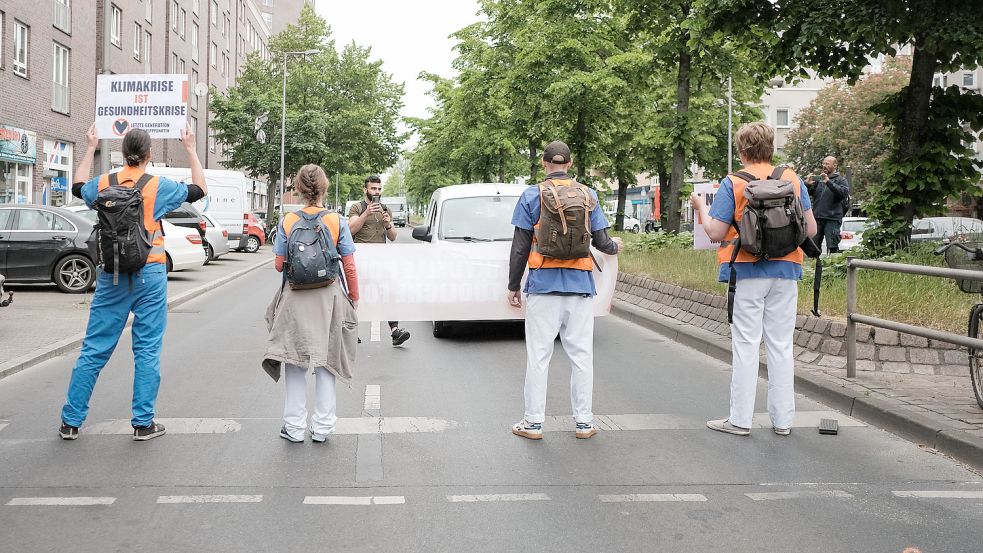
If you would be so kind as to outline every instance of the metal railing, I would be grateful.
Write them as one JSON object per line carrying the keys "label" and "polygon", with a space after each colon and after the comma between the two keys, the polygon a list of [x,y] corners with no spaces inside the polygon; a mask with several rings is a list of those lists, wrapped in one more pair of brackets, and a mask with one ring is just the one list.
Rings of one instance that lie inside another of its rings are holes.
{"label": "metal railing", "polygon": [[856,327],[858,323],[959,345],[969,348],[983,349],[983,339],[973,338],[963,335],[873,317],[857,313],[857,269],[867,269],[952,279],[965,279],[983,282],[983,271],[945,268],[849,258],[847,262],[847,327],[846,334],[847,356],[847,378],[856,378]]}

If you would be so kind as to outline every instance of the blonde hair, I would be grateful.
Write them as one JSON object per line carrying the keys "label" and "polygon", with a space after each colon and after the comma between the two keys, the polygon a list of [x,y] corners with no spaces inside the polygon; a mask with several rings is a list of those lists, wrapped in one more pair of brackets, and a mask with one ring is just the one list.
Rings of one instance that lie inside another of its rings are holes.
{"label": "blonde hair", "polygon": [[315,164],[309,164],[300,168],[297,174],[294,186],[296,190],[309,206],[319,203],[327,190],[329,183],[327,176],[321,167]]}
{"label": "blonde hair", "polygon": [[761,121],[747,124],[740,128],[735,136],[735,143],[738,151],[748,162],[771,162],[773,158],[775,133],[771,127]]}

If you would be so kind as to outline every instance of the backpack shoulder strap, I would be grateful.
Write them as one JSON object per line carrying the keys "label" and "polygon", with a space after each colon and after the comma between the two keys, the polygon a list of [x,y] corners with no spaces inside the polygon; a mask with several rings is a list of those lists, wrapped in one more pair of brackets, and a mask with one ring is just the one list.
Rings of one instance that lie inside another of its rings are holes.
{"label": "backpack shoulder strap", "polygon": [[784,174],[788,167],[784,166],[776,166],[773,171],[770,178],[773,180],[781,180],[781,178]]}
{"label": "backpack shoulder strap", "polygon": [[155,177],[148,173],[144,173],[137,181],[135,185],[136,190],[140,191]]}
{"label": "backpack shoulder strap", "polygon": [[731,174],[730,176],[735,176],[749,183],[753,181],[760,180],[759,178],[746,171],[742,170]]}

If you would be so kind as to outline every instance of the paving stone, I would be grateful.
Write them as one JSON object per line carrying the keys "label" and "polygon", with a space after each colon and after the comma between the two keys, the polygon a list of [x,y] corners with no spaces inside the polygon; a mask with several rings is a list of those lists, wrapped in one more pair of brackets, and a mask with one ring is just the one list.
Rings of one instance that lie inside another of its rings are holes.
{"label": "paving stone", "polygon": [[841,322],[832,322],[830,326],[830,335],[833,337],[844,337],[846,334],[846,324]]}
{"label": "paving stone", "polygon": [[865,342],[869,341],[872,334],[873,328],[867,325],[859,324],[856,327],[856,336],[858,342]]}
{"label": "paving stone", "polygon": [[846,358],[844,357],[825,355],[819,362],[820,366],[835,368],[841,369],[846,367]]}
{"label": "paving stone", "polygon": [[907,352],[905,348],[897,347],[884,346],[879,348],[878,355],[878,359],[882,361],[890,361],[899,362],[907,360],[906,354]]}
{"label": "paving stone", "polygon": [[882,365],[882,371],[903,374],[907,374],[912,372],[912,368],[910,364],[902,362],[883,362]]}
{"label": "paving stone", "polygon": [[[939,364],[940,360],[939,352],[925,348],[910,348],[908,352],[910,361],[913,363],[922,364],[928,364],[932,365]],[[926,347],[927,345],[927,339],[926,341]]]}
{"label": "paving stone", "polygon": [[946,350],[942,352],[945,364],[958,364],[962,363],[964,364],[968,363],[968,356],[967,352],[958,350]]}
{"label": "paving stone", "polygon": [[821,318],[816,319],[816,323],[813,331],[821,334],[825,333],[829,326],[831,321]]}
{"label": "paving stone", "polygon": [[927,338],[922,337],[908,334],[900,334],[901,345],[909,347],[914,347],[923,348],[928,347],[929,343]]}
{"label": "paving stone", "polygon": [[795,328],[797,329],[801,329],[804,327],[806,320],[806,316],[804,315],[797,315],[796,318],[796,323]]}
{"label": "paving stone", "polygon": [[873,360],[875,356],[876,352],[876,347],[872,344],[857,343],[856,347],[856,351],[857,359],[869,360]]}
{"label": "paving stone", "polygon": [[856,362],[856,367],[857,371],[863,371],[872,372],[878,370],[877,364],[873,361],[869,360],[859,360],[859,358]]}
{"label": "paving stone", "polygon": [[811,350],[816,350],[819,346],[822,340],[822,336],[818,334],[812,334],[810,337],[806,347]]}
{"label": "paving stone", "polygon": [[913,371],[915,374],[930,375],[936,375],[936,366],[928,364],[912,364],[911,366]]}
{"label": "paving stone", "polygon": [[830,355],[841,355],[843,348],[843,344],[841,341],[833,339],[826,339],[822,341],[821,351],[824,353]]}
{"label": "paving stone", "polygon": [[895,346],[900,343],[899,332],[880,328],[876,328],[874,334],[874,341],[876,344],[883,345]]}
{"label": "paving stone", "polygon": [[686,323],[688,323],[693,320],[694,316],[692,313],[685,312],[684,311],[679,319]]}
{"label": "paving stone", "polygon": [[804,350],[795,358],[804,363],[813,363],[821,357],[819,353],[812,351],[808,350]]}
{"label": "paving stone", "polygon": [[811,334],[805,331],[798,331],[794,343],[800,346],[806,347],[809,341]]}
{"label": "paving stone", "polygon": [[808,317],[803,327],[804,330],[812,332],[816,326],[817,320],[819,320],[814,317]]}

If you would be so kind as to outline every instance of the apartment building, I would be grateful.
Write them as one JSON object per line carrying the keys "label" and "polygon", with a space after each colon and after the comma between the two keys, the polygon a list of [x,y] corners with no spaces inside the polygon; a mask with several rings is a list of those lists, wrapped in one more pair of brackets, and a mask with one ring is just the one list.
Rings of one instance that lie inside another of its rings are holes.
{"label": "apartment building", "polygon": [[[0,6],[0,92],[5,100],[0,105],[0,203],[13,202],[61,205],[71,200],[70,185],[75,179],[74,167],[85,148],[85,132],[94,119],[97,74],[152,73],[187,74],[193,93],[189,98],[189,123],[198,136],[198,154],[206,168],[224,168],[225,154],[212,133],[208,101],[209,87],[223,92],[235,83],[249,52],[268,57],[267,45],[273,32],[253,0],[5,0]],[[188,166],[187,154],[177,142],[160,140],[152,144],[153,164]],[[95,167],[103,170],[122,163],[118,141],[108,141],[110,151],[97,153]]]}
{"label": "apartment building", "polygon": [[288,25],[294,23],[298,20],[303,7],[307,5],[314,6],[314,0],[257,0],[261,12],[261,16],[266,24],[271,28],[274,35],[279,33],[285,29]]}

